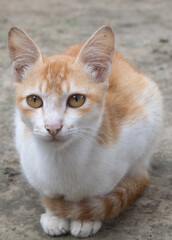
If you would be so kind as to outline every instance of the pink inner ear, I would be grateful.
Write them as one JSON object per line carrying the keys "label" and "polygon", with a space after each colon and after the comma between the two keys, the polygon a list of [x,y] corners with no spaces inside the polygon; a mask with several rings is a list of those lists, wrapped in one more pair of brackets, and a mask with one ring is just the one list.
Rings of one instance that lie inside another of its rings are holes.
{"label": "pink inner ear", "polygon": [[18,82],[22,82],[22,81],[24,77],[26,72],[28,73],[29,69],[30,68],[26,65],[25,65],[18,67],[14,67],[13,73],[16,81]]}
{"label": "pink inner ear", "polygon": [[36,63],[40,58],[41,61],[41,55],[40,51],[38,47],[33,41],[24,31],[17,27],[12,27],[9,32],[8,39],[9,52],[11,60],[14,73],[15,80],[21,82],[25,73],[28,68]]}
{"label": "pink inner ear", "polygon": [[112,61],[114,50],[114,35],[112,29],[108,26],[104,26],[96,31],[91,37],[84,45],[81,49],[79,53],[78,57],[76,61],[81,63],[83,67],[93,79],[97,82],[103,82],[108,80],[110,73]]}
{"label": "pink inner ear", "polygon": [[107,68],[105,67],[100,66],[102,67],[94,67],[92,68],[92,72],[95,76],[96,82],[104,82],[106,79],[105,80],[106,76]]}

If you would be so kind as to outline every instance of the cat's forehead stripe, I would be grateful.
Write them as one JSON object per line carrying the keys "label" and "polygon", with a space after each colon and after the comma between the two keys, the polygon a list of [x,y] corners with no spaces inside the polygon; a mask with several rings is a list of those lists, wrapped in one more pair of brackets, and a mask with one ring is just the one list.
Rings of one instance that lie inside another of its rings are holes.
{"label": "cat's forehead stripe", "polygon": [[68,73],[68,71],[69,73],[67,64],[63,63],[60,63],[58,61],[52,62],[48,63],[43,72],[43,81],[44,81],[46,85],[45,87],[45,91],[46,93],[55,92],[59,94],[61,94],[63,90],[62,89],[62,82],[66,80],[67,80]]}

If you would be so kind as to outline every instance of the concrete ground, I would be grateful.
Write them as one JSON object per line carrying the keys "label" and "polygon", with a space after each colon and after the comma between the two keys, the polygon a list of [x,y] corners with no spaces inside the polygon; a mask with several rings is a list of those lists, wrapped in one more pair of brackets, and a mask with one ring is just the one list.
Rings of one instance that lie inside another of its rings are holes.
{"label": "concrete ground", "polygon": [[[40,204],[38,194],[33,191],[25,181],[21,173],[17,155],[14,147],[13,134],[14,92],[7,47],[7,33],[11,24],[17,25],[25,29],[38,44],[46,56],[57,53],[72,44],[84,41],[100,26],[109,23],[111,24],[115,31],[116,37],[116,48],[136,67],[154,79],[158,84],[164,96],[165,122],[164,132],[161,143],[154,157],[151,172],[151,183],[140,198],[127,210],[116,219],[110,222],[105,224],[101,231],[89,239],[128,240],[172,240],[172,177],[171,173],[172,167],[172,51],[172,0],[101,0],[88,1],[76,0],[67,1],[59,0],[22,0],[0,0],[0,240],[47,240],[52,238],[45,235],[42,231],[39,224],[39,215],[44,211]],[[58,237],[61,239],[74,239],[70,236]]]}

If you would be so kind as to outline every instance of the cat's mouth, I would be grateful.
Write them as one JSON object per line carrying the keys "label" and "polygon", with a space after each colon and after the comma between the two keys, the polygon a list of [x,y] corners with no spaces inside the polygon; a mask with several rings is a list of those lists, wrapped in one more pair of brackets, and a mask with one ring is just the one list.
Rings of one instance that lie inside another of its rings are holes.
{"label": "cat's mouth", "polygon": [[73,139],[72,134],[68,134],[64,135],[60,135],[52,136],[46,140],[51,143],[51,142],[54,143],[60,143],[58,144],[63,143],[65,143],[72,139],[72,137]]}
{"label": "cat's mouth", "polygon": [[57,137],[56,139],[56,137],[52,137],[52,138],[47,141],[49,142],[53,142],[62,143],[67,141],[67,139],[61,137]]}
{"label": "cat's mouth", "polygon": [[43,141],[53,143],[62,143],[68,141],[69,138],[61,136],[43,136],[38,134],[34,134],[36,138],[37,138]]}

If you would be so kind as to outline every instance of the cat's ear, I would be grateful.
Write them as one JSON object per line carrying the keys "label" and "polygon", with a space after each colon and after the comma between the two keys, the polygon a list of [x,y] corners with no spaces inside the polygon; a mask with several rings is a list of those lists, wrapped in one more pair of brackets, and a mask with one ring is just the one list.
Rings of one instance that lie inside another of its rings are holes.
{"label": "cat's ear", "polygon": [[9,30],[8,37],[8,42],[9,54],[11,59],[13,72],[14,77],[16,81],[20,82],[24,79],[23,78],[29,69],[38,61],[42,61],[42,56],[40,51],[38,47],[28,35],[24,31],[17,27],[13,27]]}
{"label": "cat's ear", "polygon": [[111,27],[107,26],[102,26],[104,27],[99,28],[88,40],[83,46],[80,51],[76,60],[76,62],[80,64],[83,69],[89,74],[94,81],[99,82],[103,82],[108,80],[111,70],[111,66],[114,50],[114,35],[112,30]]}

